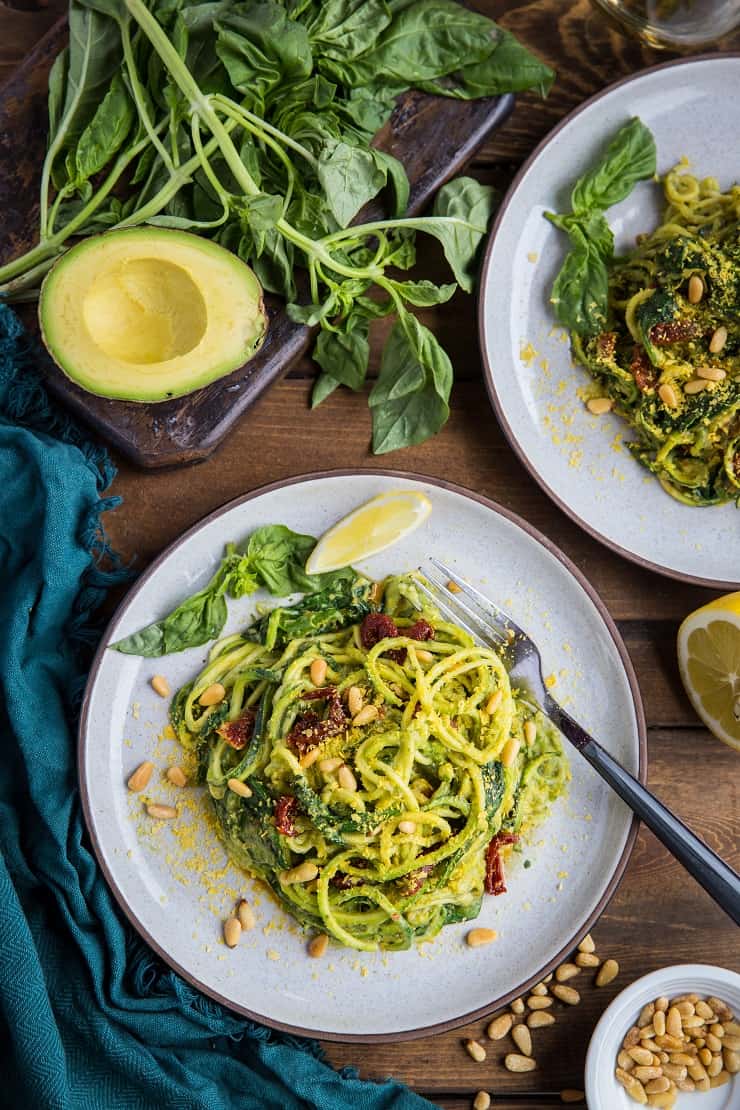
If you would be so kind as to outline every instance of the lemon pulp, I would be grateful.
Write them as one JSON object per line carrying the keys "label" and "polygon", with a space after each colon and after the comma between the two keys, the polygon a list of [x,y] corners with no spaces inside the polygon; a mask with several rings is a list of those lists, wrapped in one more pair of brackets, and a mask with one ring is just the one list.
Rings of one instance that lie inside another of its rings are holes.
{"label": "lemon pulp", "polygon": [[703,721],[716,737],[740,751],[740,591],[717,600],[690,614],[680,627],[678,637],[678,656],[682,680],[692,704]]}
{"label": "lemon pulp", "polygon": [[380,552],[410,533],[427,518],[432,509],[432,503],[426,495],[416,490],[405,491],[396,490],[376,496],[343,518],[320,537],[306,564],[306,571],[310,574],[323,573],[341,568]]}

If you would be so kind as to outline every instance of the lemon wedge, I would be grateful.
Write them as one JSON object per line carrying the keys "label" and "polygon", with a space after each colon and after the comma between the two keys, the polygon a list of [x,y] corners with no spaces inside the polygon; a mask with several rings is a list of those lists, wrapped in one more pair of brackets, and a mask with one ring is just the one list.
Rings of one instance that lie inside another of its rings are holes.
{"label": "lemon wedge", "polygon": [[683,684],[698,715],[717,738],[740,751],[740,591],[720,598],[696,610],[683,621],[678,632],[678,661]]}
{"label": "lemon wedge", "polygon": [[432,509],[432,503],[426,495],[416,490],[390,490],[371,499],[340,520],[320,537],[306,564],[307,574],[318,574],[342,568],[384,550],[410,533],[427,519]]}

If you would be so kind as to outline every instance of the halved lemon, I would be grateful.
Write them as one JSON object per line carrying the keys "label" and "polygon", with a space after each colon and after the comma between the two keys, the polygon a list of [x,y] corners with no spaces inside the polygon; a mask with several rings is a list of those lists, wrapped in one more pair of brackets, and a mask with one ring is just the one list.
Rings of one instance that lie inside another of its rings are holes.
{"label": "halved lemon", "polygon": [[384,550],[406,536],[426,520],[432,510],[432,503],[426,495],[416,490],[391,490],[373,498],[340,520],[320,537],[306,564],[306,571],[310,574],[324,573],[347,566]]}
{"label": "halved lemon", "polygon": [[717,738],[740,751],[740,591],[720,598],[696,610],[683,621],[678,632],[678,661],[683,684],[698,715]]}

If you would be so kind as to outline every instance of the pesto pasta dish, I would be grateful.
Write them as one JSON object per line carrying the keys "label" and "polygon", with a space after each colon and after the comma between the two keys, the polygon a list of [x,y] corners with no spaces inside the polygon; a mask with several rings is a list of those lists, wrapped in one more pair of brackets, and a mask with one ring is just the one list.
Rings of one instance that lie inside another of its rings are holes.
{"label": "pesto pasta dish", "polygon": [[708,506],[740,498],[740,185],[722,193],[715,179],[700,180],[677,166],[662,181],[667,206],[660,226],[640,239],[633,252],[612,262],[608,279],[608,316],[605,328],[596,335],[572,334],[574,353],[591,374],[616,411],[629,422],[637,436],[629,446],[635,458],[658,478],[665,491],[688,505]]}
{"label": "pesto pasta dish", "polygon": [[557,731],[511,684],[501,657],[440,616],[420,592],[413,575],[393,576],[375,584],[350,569],[333,575],[329,584],[294,603],[263,611],[246,631],[217,640],[198,676],[174,695],[169,715],[179,740],[196,757],[201,781],[207,785],[223,842],[233,862],[268,885],[283,907],[300,922],[355,950],[402,949],[435,936],[443,926],[477,917],[484,897],[506,891],[505,862],[521,837],[545,819],[553,802],[564,792],[570,775]]}

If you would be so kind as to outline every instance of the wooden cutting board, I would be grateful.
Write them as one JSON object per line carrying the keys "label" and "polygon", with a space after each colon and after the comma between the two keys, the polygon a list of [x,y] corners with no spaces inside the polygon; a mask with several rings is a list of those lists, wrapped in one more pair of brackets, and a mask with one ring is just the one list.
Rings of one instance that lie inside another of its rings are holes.
{"label": "wooden cutting board", "polygon": [[[41,365],[51,393],[139,466],[153,468],[193,463],[208,457],[253,401],[306,351],[312,336],[311,330],[290,322],[279,299],[268,297],[269,326],[266,340],[254,359],[232,374],[189,395],[159,403],[138,403],[100,398],[86,392],[67,379],[44,352]],[[4,262],[34,245],[38,222],[38,182],[45,151],[47,78],[51,64],[68,39],[65,18],[51,29],[0,92],[0,258]],[[409,213],[418,213],[441,185],[460,170],[486,136],[506,119],[514,104],[513,95],[470,102],[435,97],[412,91],[401,98],[389,122],[375,139],[376,145],[404,162],[411,184]],[[25,310],[22,315],[31,326],[35,322],[34,312]],[[373,215],[371,207],[362,216]]]}

